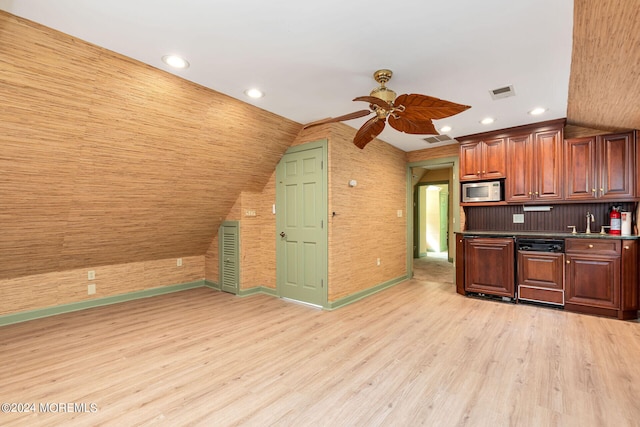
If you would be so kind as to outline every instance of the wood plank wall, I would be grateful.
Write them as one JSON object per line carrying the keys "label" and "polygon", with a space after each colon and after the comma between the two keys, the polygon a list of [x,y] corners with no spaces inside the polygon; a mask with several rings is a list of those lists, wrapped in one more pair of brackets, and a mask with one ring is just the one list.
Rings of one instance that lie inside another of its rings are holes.
{"label": "wood plank wall", "polygon": [[242,192],[260,192],[270,178],[277,162],[299,132],[301,125],[154,68],[31,22],[0,11],[0,38],[2,45],[0,84],[1,113],[0,136],[2,151],[0,155],[0,280],[44,273],[200,255],[204,255],[220,225]]}
{"label": "wood plank wall", "polygon": [[[322,139],[328,139],[329,220],[328,243],[329,260],[328,295],[330,302],[402,276],[406,274],[406,174],[405,153],[380,140],[374,140],[362,151],[351,143],[356,130],[344,124],[337,123],[312,128],[301,132],[292,145],[298,145]],[[226,220],[240,220],[241,238],[241,279],[240,288],[245,289],[260,286],[276,289],[275,218],[271,210],[275,200],[275,173],[261,192],[247,192],[241,194]],[[206,270],[208,280],[218,282],[217,240],[213,240],[207,253]],[[244,216],[245,210],[256,210],[256,217]],[[358,184],[354,189],[348,186],[349,179],[356,179]],[[380,268],[376,264],[376,258],[381,258]],[[397,210],[402,210],[402,217],[397,217]]]}
{"label": "wood plank wall", "polygon": [[638,72],[640,65],[640,20],[637,15],[640,4],[637,0],[620,1],[616,0],[574,0],[573,44],[568,99],[567,120],[569,124],[609,130],[640,129],[640,114],[638,114],[638,100],[640,96],[640,80]]}
{"label": "wood plank wall", "polygon": [[[407,215],[406,190],[407,184],[405,152],[377,139],[371,142],[362,150],[354,146],[352,142],[356,130],[344,124],[332,124],[329,151],[329,301],[334,301],[379,284],[405,275],[407,271],[407,250],[406,221]],[[358,182],[356,187],[349,187],[348,183],[352,178]],[[402,217],[397,216],[397,210],[402,210]],[[381,265],[377,266],[376,259],[381,259]]]}
{"label": "wood plank wall", "polygon": [[[521,231],[545,231],[570,232],[567,226],[575,224],[578,232],[584,232],[586,228],[586,212],[594,213],[595,220],[591,228],[592,232],[600,232],[600,225],[609,225],[609,210],[612,205],[621,206],[623,211],[633,212],[635,203],[588,203],[586,204],[572,204],[554,205],[550,212],[523,212],[522,205],[496,206],[487,207],[473,206],[464,208],[466,215],[466,230],[483,231],[514,230],[514,232]],[[513,224],[513,214],[521,214],[525,214],[525,224]]]}

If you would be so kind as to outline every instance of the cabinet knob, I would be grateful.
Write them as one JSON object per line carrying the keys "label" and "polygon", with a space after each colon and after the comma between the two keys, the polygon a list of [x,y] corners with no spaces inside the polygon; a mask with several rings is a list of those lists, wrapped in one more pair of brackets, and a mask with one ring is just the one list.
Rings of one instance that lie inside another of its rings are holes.
{"label": "cabinet knob", "polygon": [[595,188],[591,190],[593,191],[591,192],[596,193],[596,189]]}
{"label": "cabinet knob", "polygon": [[593,244],[589,244],[588,247],[589,248],[593,248]]}
{"label": "cabinet knob", "polygon": [[570,260],[566,260],[566,263],[569,264],[572,262]]}
{"label": "cabinet knob", "polygon": [[485,174],[487,172],[483,170],[482,173]]}
{"label": "cabinet knob", "polygon": [[624,248],[625,250],[629,250],[631,248],[627,245],[625,245]]}
{"label": "cabinet knob", "polygon": [[527,194],[531,195],[534,193],[530,192]]}
{"label": "cabinet knob", "polygon": [[535,192],[536,197],[538,194],[539,196],[539,192]]}
{"label": "cabinet knob", "polygon": [[478,170],[477,173],[479,176],[481,172]]}

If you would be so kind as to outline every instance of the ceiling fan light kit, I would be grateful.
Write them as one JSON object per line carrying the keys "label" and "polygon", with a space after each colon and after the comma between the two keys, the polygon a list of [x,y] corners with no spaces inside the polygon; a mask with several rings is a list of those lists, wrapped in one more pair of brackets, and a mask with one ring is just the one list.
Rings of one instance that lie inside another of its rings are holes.
{"label": "ceiling fan light kit", "polygon": [[439,135],[431,120],[440,119],[452,116],[468,109],[470,106],[459,104],[433,97],[417,94],[405,94],[397,96],[394,91],[386,87],[386,83],[390,80],[393,74],[391,70],[381,69],[374,73],[373,77],[380,86],[372,90],[368,96],[355,97],[354,101],[363,101],[369,103],[369,110],[362,110],[341,116],[321,120],[305,124],[304,129],[318,125],[355,119],[367,116],[373,112],[375,116],[367,121],[357,132],[353,141],[356,146],[362,149],[382,132],[388,119],[390,126],[399,131],[410,134],[422,134]]}

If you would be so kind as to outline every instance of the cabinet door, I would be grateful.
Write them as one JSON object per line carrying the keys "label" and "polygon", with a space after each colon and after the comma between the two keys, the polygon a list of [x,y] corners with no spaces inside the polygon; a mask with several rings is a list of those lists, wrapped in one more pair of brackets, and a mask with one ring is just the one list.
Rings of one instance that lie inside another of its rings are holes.
{"label": "cabinet door", "polygon": [[474,238],[465,240],[465,291],[499,296],[514,297],[515,293],[514,261],[514,244],[513,239],[499,238]]}
{"label": "cabinet door", "polygon": [[533,187],[535,199],[540,200],[561,200],[564,198],[563,189],[563,142],[560,129],[551,131],[535,133],[533,156],[535,160],[532,172],[533,178]]}
{"label": "cabinet door", "polygon": [[640,305],[639,296],[639,267],[638,265],[640,261],[638,253],[638,244],[636,240],[624,240],[622,244],[622,266],[621,289],[621,310],[638,310]]}
{"label": "cabinet door", "polygon": [[460,160],[459,165],[460,171],[459,181],[473,180],[477,180],[481,179],[481,172],[482,152],[481,154],[482,144],[479,142],[474,142],[470,143],[465,143],[460,146]]}
{"label": "cabinet door", "polygon": [[532,146],[531,134],[509,137],[506,144],[507,148],[507,175],[505,193],[505,200],[508,202],[526,202],[532,200],[533,195],[531,182],[533,165]]}
{"label": "cabinet door", "polygon": [[604,135],[598,137],[599,170],[600,174],[599,181],[599,187],[597,189],[599,198],[608,199],[634,198],[634,179],[635,177],[633,164],[634,160],[634,147],[632,143],[632,133],[623,133],[625,134]]}
{"label": "cabinet door", "polygon": [[505,166],[506,146],[504,138],[497,138],[499,139],[484,140],[482,146],[482,161],[481,163],[482,167],[481,172],[482,179],[488,179],[505,178]]}
{"label": "cabinet door", "polygon": [[551,289],[560,291],[564,289],[564,257],[562,253],[531,252],[523,251],[518,251],[518,284],[522,286],[527,286],[539,288]]}
{"label": "cabinet door", "polygon": [[596,196],[595,180],[596,181],[595,173],[596,163],[595,155],[596,151],[596,138],[594,137],[565,140],[565,156],[564,160],[565,168],[565,198],[568,200],[594,200]]}
{"label": "cabinet door", "polygon": [[566,253],[566,279],[565,302],[584,306],[614,309],[620,308],[620,258],[616,257],[582,254],[572,254]]}

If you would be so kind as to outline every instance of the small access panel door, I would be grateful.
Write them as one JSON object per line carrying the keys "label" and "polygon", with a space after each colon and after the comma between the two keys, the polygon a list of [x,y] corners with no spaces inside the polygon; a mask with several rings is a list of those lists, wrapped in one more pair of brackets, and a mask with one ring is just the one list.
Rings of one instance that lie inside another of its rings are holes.
{"label": "small access panel door", "polygon": [[219,229],[219,265],[220,287],[222,291],[237,294],[239,289],[239,244],[238,221],[224,221]]}

